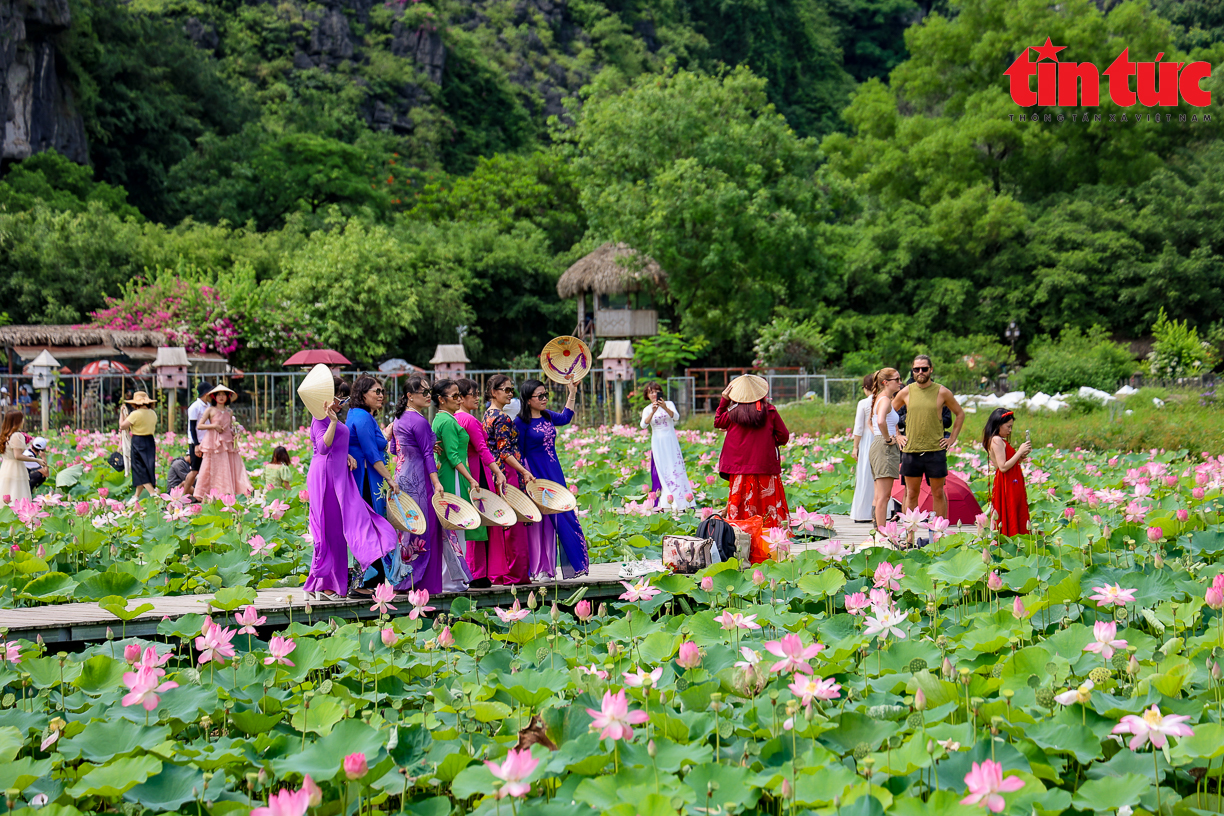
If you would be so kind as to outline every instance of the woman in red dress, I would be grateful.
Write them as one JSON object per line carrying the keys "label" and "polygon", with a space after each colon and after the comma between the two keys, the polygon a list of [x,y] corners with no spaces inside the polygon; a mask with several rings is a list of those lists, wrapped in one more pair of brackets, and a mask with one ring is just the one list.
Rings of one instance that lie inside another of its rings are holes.
{"label": "woman in red dress", "polygon": [[1014,425],[1014,412],[999,408],[994,411],[987,420],[983,437],[983,445],[995,470],[992,493],[992,502],[997,528],[1005,537],[1029,533],[1029,512],[1026,488],[1021,463],[1030,455],[1032,447],[1030,442],[1023,442],[1018,450],[1013,448],[1009,441]]}
{"label": "woman in red dress", "polygon": [[782,482],[779,447],[788,443],[790,435],[776,408],[767,401],[768,385],[763,378],[753,375],[743,375],[732,382],[724,391],[714,419],[715,428],[727,430],[719,460],[719,475],[731,483],[726,518],[732,520],[760,515],[763,528],[789,528],[789,512]]}

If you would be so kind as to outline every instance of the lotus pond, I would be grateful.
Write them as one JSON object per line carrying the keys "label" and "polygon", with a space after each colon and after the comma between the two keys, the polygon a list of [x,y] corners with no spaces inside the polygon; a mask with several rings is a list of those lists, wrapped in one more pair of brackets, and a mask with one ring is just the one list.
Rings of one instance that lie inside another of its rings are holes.
{"label": "lotus pond", "polygon": [[[303,499],[305,438],[251,434],[242,440],[253,469],[283,443],[301,470],[291,486],[192,507],[172,496],[129,508],[123,478],[103,464],[114,438],[81,432],[52,439],[53,462],[70,483],[28,505],[0,510],[7,548],[0,572],[3,608],[96,598],[122,618],[152,595],[218,592],[218,612],[164,620],[153,640],[117,637],[71,654],[19,639],[0,645],[0,807],[32,814],[171,812],[284,816],[366,813],[479,814],[964,813],[1220,812],[1224,749],[1222,532],[1219,511],[1224,459],[1183,451],[1117,454],[1039,448],[1027,472],[1036,535],[1005,540],[912,517],[909,527],[934,529],[935,543],[919,551],[855,550],[833,542],[744,571],[731,561],[694,576],[667,575],[626,585],[622,599],[604,606],[546,589],[494,610],[458,598],[443,616],[422,595],[391,600],[377,621],[342,624],[314,616],[272,633],[245,603],[256,587],[299,586],[309,559]],[[644,508],[646,436],[635,429],[586,429],[564,435],[565,470],[576,486],[595,560],[618,560],[623,547],[649,552],[664,532],[693,530],[698,515],[658,515]],[[844,511],[853,485],[847,439],[796,438],[783,453],[797,536],[814,514]],[[703,508],[720,506],[726,491],[710,478],[717,437],[685,431],[686,453]],[[982,457],[966,451],[953,465],[982,497],[987,489]]]}

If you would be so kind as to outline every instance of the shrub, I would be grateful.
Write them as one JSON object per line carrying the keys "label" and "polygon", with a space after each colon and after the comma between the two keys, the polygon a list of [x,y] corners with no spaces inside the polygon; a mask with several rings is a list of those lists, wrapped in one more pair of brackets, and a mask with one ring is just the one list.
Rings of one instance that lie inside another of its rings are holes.
{"label": "shrub", "polygon": [[1168,379],[1200,375],[1210,372],[1217,362],[1216,351],[1210,342],[1200,338],[1197,329],[1189,326],[1187,321],[1169,320],[1162,306],[1153,328],[1154,344],[1145,364],[1149,374],[1154,377]]}
{"label": "shrub", "polygon": [[1101,327],[1095,326],[1086,333],[1075,327],[1067,326],[1056,341],[1047,335],[1037,339],[1030,348],[1030,361],[1017,373],[1016,382],[1019,387],[1030,392],[1041,391],[1051,393],[1075,391],[1082,386],[1089,386],[1111,392],[1116,389],[1119,381],[1133,374],[1137,366],[1130,352],[1122,345],[1111,341]]}
{"label": "shrub", "polygon": [[824,364],[829,352],[829,340],[813,320],[798,323],[787,317],[775,317],[770,323],[763,326],[754,345],[755,365],[767,367],[801,367],[810,371],[818,369]]}

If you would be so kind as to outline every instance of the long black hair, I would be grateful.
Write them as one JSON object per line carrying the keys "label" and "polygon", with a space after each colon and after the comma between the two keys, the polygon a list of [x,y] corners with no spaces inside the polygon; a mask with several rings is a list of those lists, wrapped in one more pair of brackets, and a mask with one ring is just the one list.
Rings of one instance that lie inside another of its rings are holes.
{"label": "long black hair", "polygon": [[503,374],[496,374],[489,379],[486,385],[486,399],[491,400],[494,393],[508,383],[513,387],[514,384],[512,378]]}
{"label": "long black hair", "polygon": [[361,375],[353,383],[351,391],[350,408],[360,408],[366,410],[370,410],[365,403],[365,396],[367,393],[380,385],[379,381],[374,377],[367,375]]}
{"label": "long black hair", "polygon": [[287,449],[283,446],[277,446],[273,452],[271,460],[273,464],[280,464],[289,465],[291,462]]}
{"label": "long black hair", "polygon": [[530,422],[534,417],[533,409],[530,406],[530,400],[538,389],[546,387],[544,382],[533,378],[523,381],[519,389],[520,398],[522,402],[523,410],[520,415],[523,417],[525,422]]}
{"label": "long black hair", "polygon": [[443,378],[435,381],[432,386],[431,393],[432,400],[436,408],[441,408],[441,399],[449,388],[457,385],[455,381],[447,378]]}
{"label": "long black hair", "polygon": [[405,383],[404,390],[397,403],[394,413],[394,418],[399,419],[407,409],[408,405],[408,397],[413,394],[428,394],[430,390],[430,384],[427,378],[417,375],[413,375]]}
{"label": "long black hair", "polygon": [[989,452],[991,442],[994,437],[999,435],[999,430],[1006,422],[1014,420],[1014,412],[1008,409],[1000,407],[995,409],[990,415],[987,420],[983,434],[983,447]]}

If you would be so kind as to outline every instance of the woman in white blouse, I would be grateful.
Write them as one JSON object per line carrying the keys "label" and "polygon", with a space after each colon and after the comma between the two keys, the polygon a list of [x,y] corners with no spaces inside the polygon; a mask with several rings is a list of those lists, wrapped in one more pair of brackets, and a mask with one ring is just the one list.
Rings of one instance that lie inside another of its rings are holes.
{"label": "woman in white blouse", "polygon": [[874,519],[877,527],[881,527],[887,522],[887,510],[895,480],[899,478],[900,452],[906,441],[904,435],[897,431],[899,415],[892,405],[892,400],[901,389],[901,376],[895,368],[884,368],[877,373],[873,396],[871,431],[875,434],[870,451],[871,466],[875,477],[874,508]]}
{"label": "woman in white blouse", "polygon": [[876,374],[872,373],[864,376],[862,383],[864,398],[858,402],[853,430],[853,442],[850,456],[856,460],[855,475],[855,488],[851,504],[850,514],[852,521],[865,523],[873,521],[874,477],[871,467],[869,454],[874,437],[871,418],[872,398]]}
{"label": "woman in white blouse", "polygon": [[643,411],[640,425],[643,429],[650,428],[652,432],[651,443],[652,456],[651,461],[652,489],[657,494],[656,507],[663,509],[685,510],[696,506],[675,427],[678,412],[673,402],[663,399],[662,390],[658,383],[648,382],[642,387],[648,403]]}

